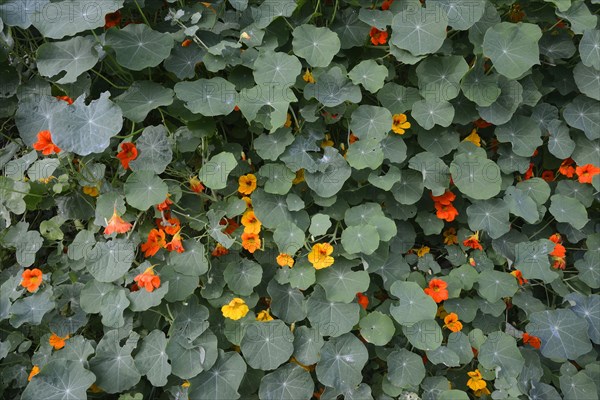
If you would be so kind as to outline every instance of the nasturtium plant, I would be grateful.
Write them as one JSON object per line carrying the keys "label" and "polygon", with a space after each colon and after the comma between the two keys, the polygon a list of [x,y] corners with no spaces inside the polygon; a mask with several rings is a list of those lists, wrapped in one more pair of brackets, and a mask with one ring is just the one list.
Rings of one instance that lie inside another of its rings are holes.
{"label": "nasturtium plant", "polygon": [[378,0],[374,1],[220,0],[205,2],[189,0],[0,0],[0,397],[8,399],[189,400],[336,400],[594,399],[598,397],[600,277],[600,4],[595,0]]}

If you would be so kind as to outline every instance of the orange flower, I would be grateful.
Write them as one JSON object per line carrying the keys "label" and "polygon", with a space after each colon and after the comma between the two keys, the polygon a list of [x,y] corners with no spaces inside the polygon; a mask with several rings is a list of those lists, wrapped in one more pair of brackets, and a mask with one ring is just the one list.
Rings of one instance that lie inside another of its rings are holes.
{"label": "orange flower", "polygon": [[573,167],[575,161],[571,158],[566,158],[561,164],[558,171],[561,174],[569,178],[573,177],[576,171],[575,167]]}
{"label": "orange flower", "polygon": [[554,181],[555,177],[554,172],[552,171],[547,170],[542,172],[541,176],[546,182],[550,182]]}
{"label": "orange flower", "polygon": [[541,345],[541,341],[538,337],[531,335],[527,333],[523,333],[523,344],[528,344],[533,347],[537,349],[540,349]]}
{"label": "orange flower", "polygon": [[223,218],[220,222],[220,225],[227,225],[227,227],[222,231],[226,234],[230,235],[240,226],[235,220],[227,218]]}
{"label": "orange flower", "polygon": [[458,239],[456,233],[456,229],[452,227],[449,228],[443,232],[444,240],[444,244],[449,245],[458,244]]}
{"label": "orange flower", "polygon": [[392,131],[396,133],[396,134],[403,135],[406,131],[408,129],[411,127],[411,123],[407,121],[407,116],[404,114],[394,114],[393,117]]}
{"label": "orange flower", "polygon": [[166,211],[170,209],[170,205],[174,204],[173,203],[170,199],[170,194],[167,194],[167,196],[165,200],[161,203],[156,206],[157,210],[160,211]]}
{"label": "orange flower", "polygon": [[29,374],[28,381],[29,381],[40,372],[40,368],[36,365],[35,364]]}
{"label": "orange flower", "polygon": [[566,248],[560,243],[562,243],[562,239],[560,234],[557,233],[550,236],[549,240],[556,244],[553,250],[549,255],[555,257],[559,258],[567,256],[566,255]]}
{"label": "orange flower", "polygon": [[252,202],[251,198],[247,196],[244,196],[240,199],[243,200],[246,204],[247,209],[253,209]]}
{"label": "orange flower", "polygon": [[204,191],[205,187],[197,177],[194,177],[190,178],[188,182],[189,182],[190,188],[193,192],[198,193]]}
{"label": "orange flower", "polygon": [[239,185],[238,190],[241,194],[249,195],[256,189],[257,185],[257,180],[255,175],[251,174],[247,174],[240,177],[238,181]]}
{"label": "orange flower", "polygon": [[431,297],[436,303],[440,303],[444,300],[448,299],[449,294],[447,288],[447,282],[440,279],[434,278],[429,283],[429,287],[424,289],[424,292]]}
{"label": "orange flower", "polygon": [[291,182],[295,185],[296,185],[304,181],[304,169],[298,169],[300,170],[296,171],[296,175],[293,181]]}
{"label": "orange flower", "polygon": [[165,232],[162,230],[152,229],[149,234],[146,242],[141,245],[141,249],[144,253],[145,257],[150,257],[155,255],[161,248],[165,248],[166,244],[165,237]]}
{"label": "orange flower", "polygon": [[119,26],[121,21],[121,14],[119,10],[115,12],[106,14],[105,19],[105,24],[104,29],[108,29],[112,27]]}
{"label": "orange flower", "polygon": [[458,315],[452,312],[445,316],[444,321],[445,325],[443,326],[449,329],[449,330],[453,332],[457,332],[461,331],[463,327],[462,323],[458,320]]}
{"label": "orange flower", "polygon": [[109,235],[116,232],[116,233],[120,234],[128,232],[132,228],[132,224],[125,221],[117,214],[116,206],[115,205],[113,214],[111,218],[107,223],[107,226],[104,231],[104,235]]}
{"label": "orange flower", "polygon": [[576,167],[576,173],[578,176],[578,181],[581,183],[590,183],[591,185],[594,176],[600,174],[600,167],[597,167],[591,164],[587,164],[585,165]]}
{"label": "orange flower", "polygon": [[175,217],[171,217],[164,220],[162,219],[156,219],[156,221],[158,228],[164,230],[166,234],[173,235],[175,235],[180,229],[180,221],[179,219]]}
{"label": "orange flower", "polygon": [[328,243],[317,243],[312,247],[311,251],[308,255],[308,261],[312,264],[315,269],[324,269],[334,264],[335,260],[331,255],[334,249],[332,245]]}
{"label": "orange flower", "polygon": [[288,254],[284,253],[280,253],[277,257],[276,260],[278,265],[283,267],[284,266],[293,267],[294,264],[294,260],[292,256]]}
{"label": "orange flower", "polygon": [[359,138],[355,135],[352,133],[350,133],[348,141],[350,145],[351,144],[352,144],[359,140]]}
{"label": "orange flower", "polygon": [[450,222],[454,221],[455,217],[459,215],[458,210],[451,204],[446,205],[441,203],[436,202],[435,205],[437,218]]}
{"label": "orange flower", "polygon": [[85,194],[91,197],[96,197],[99,195],[99,191],[97,187],[95,186],[84,186],[82,190],[84,194]]}
{"label": "orange flower", "polygon": [[59,350],[63,348],[66,344],[66,340],[69,339],[69,335],[68,335],[64,337],[60,337],[54,333],[53,332],[49,339],[49,343],[55,350]]}
{"label": "orange flower", "polygon": [[192,40],[188,39],[187,39],[185,40],[181,43],[182,48],[183,47],[187,47],[191,45],[193,43]]}
{"label": "orange flower", "polygon": [[244,233],[241,235],[242,243],[242,247],[247,250],[251,253],[254,253],[255,251],[260,249],[261,245],[261,240],[258,234],[252,233]]}
{"label": "orange flower", "polygon": [[437,196],[433,196],[431,193],[431,198],[432,198],[434,202],[445,205],[451,205],[452,202],[456,199],[456,195],[452,192],[450,191],[446,191],[443,195]]}
{"label": "orange flower", "polygon": [[35,150],[41,151],[43,155],[49,155],[54,153],[58,153],[62,150],[53,143],[50,131],[46,130],[39,132],[37,136],[38,141],[32,145]]}
{"label": "orange flower", "polygon": [[74,101],[68,96],[56,96],[57,99],[60,100],[64,101],[68,103],[68,105],[72,105]]}
{"label": "orange flower", "polygon": [[141,287],[145,288],[149,292],[153,292],[154,288],[159,288],[161,284],[159,276],[155,275],[153,270],[153,266],[148,268],[142,273],[137,275],[134,280],[138,285],[141,289]]}
{"label": "orange flower", "polygon": [[555,269],[559,269],[564,270],[566,267],[566,262],[564,257],[553,257],[553,262],[552,267]]}
{"label": "orange flower", "polygon": [[533,163],[530,163],[528,168],[524,175],[523,179],[526,180],[527,180],[533,177],[533,167],[534,167]]}
{"label": "orange flower", "polygon": [[256,234],[260,233],[262,224],[256,217],[254,211],[248,210],[242,215],[241,222],[244,227],[244,233],[251,233]]}
{"label": "orange flower", "polygon": [[219,243],[218,242],[215,248],[211,253],[212,256],[215,257],[219,257],[225,255],[229,253],[228,249],[223,246]]}
{"label": "orange flower", "polygon": [[519,22],[523,20],[523,19],[526,15],[519,4],[515,4],[511,6],[511,7],[508,14],[509,14],[509,19],[513,22]]}
{"label": "orange flower", "polygon": [[120,147],[121,147],[122,151],[117,154],[117,157],[120,161],[124,169],[130,169],[129,163],[138,157],[138,153],[137,149],[134,144],[130,142],[125,143],[121,143]]}
{"label": "orange flower", "polygon": [[472,248],[472,249],[483,250],[483,248],[480,243],[479,240],[479,231],[475,232],[477,233],[471,235],[464,240],[463,243],[464,246]]}
{"label": "orange flower", "polygon": [[486,121],[481,118],[480,118],[473,122],[474,126],[481,129],[486,128],[490,126],[492,126],[492,124]]}
{"label": "orange flower", "polygon": [[43,275],[41,270],[37,268],[32,269],[27,269],[23,271],[22,276],[21,286],[25,288],[31,293],[37,291],[43,280]]}
{"label": "orange flower", "polygon": [[365,310],[366,310],[369,304],[369,300],[367,296],[361,293],[357,293],[356,296],[358,299],[358,304]]}
{"label": "orange flower", "polygon": [[184,248],[182,244],[182,240],[180,235],[180,231],[178,231],[172,238],[170,242],[166,244],[166,247],[167,251],[172,252],[170,251],[175,251],[179,253],[183,253],[184,252]]}
{"label": "orange flower", "polygon": [[382,3],[381,8],[383,10],[389,10],[390,7],[394,0],[386,0]]}
{"label": "orange flower", "polygon": [[372,27],[369,34],[371,39],[370,39],[372,44],[376,46],[386,44],[388,37],[388,32],[384,30],[380,30],[375,27]]}
{"label": "orange flower", "polygon": [[523,279],[522,272],[519,270],[515,270],[511,272],[511,276],[512,274],[517,280],[519,284],[520,285],[524,285],[522,284],[528,283],[528,280],[524,278]]}

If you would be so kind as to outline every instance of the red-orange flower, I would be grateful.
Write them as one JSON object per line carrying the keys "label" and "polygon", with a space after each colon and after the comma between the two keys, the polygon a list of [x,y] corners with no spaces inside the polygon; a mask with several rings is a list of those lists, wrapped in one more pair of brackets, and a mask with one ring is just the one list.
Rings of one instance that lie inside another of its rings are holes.
{"label": "red-orange flower", "polygon": [[137,148],[132,142],[121,143],[120,147],[122,149],[117,155],[117,157],[120,161],[124,169],[130,169],[129,163],[137,158],[138,154]]}
{"label": "red-orange flower", "polygon": [[429,287],[425,288],[424,292],[431,297],[437,303],[441,302],[448,299],[449,294],[447,288],[447,282],[440,279],[434,278],[429,283]]}
{"label": "red-orange flower", "polygon": [[104,232],[105,235],[109,235],[116,232],[116,233],[120,234],[128,232],[132,228],[132,224],[129,223],[123,220],[117,213],[116,207],[114,207],[114,211],[112,217],[108,222]]}
{"label": "red-orange flower", "polygon": [[260,249],[261,245],[261,240],[258,234],[252,233],[243,233],[241,237],[242,241],[242,247],[247,250],[251,253],[254,253],[255,251]]}
{"label": "red-orange flower", "polygon": [[566,261],[564,257],[553,257],[553,262],[552,267],[555,269],[559,269],[564,270],[566,267]]}
{"label": "red-orange flower", "polygon": [[562,239],[560,234],[557,233],[550,236],[549,240],[556,244],[553,250],[550,254],[550,256],[561,258],[559,257],[565,257],[566,255],[566,249],[562,244]]}
{"label": "red-orange flower", "polygon": [[350,133],[348,141],[350,145],[351,144],[352,144],[356,142],[357,141],[359,141],[359,138],[355,135],[352,133]]}
{"label": "red-orange flower", "polygon": [[388,37],[388,33],[384,30],[380,30],[375,27],[372,27],[369,34],[370,36],[371,43],[376,46],[378,45],[382,45],[386,44]]}
{"label": "red-orange flower", "polygon": [[529,281],[522,276],[522,272],[519,270],[515,270],[511,272],[511,276],[512,274],[517,280],[519,285],[522,285],[529,282]]}
{"label": "red-orange flower", "polygon": [[194,177],[190,178],[188,182],[189,182],[190,188],[193,192],[198,193],[204,191],[205,187],[197,177]]}
{"label": "red-orange flower", "polygon": [[137,275],[134,280],[140,288],[145,288],[149,292],[153,292],[154,288],[159,288],[161,283],[159,277],[154,272],[153,267],[149,267],[142,273]]}
{"label": "red-orange flower", "polygon": [[57,99],[60,100],[64,101],[68,103],[68,105],[72,105],[74,101],[73,100],[73,99],[68,96],[56,96]]}
{"label": "red-orange flower", "polygon": [[49,155],[54,153],[58,153],[62,150],[53,143],[50,131],[44,130],[38,133],[37,137],[38,141],[32,145],[35,150],[41,151],[43,155]]}
{"label": "red-orange flower", "polygon": [[174,204],[173,203],[170,199],[170,194],[167,194],[167,196],[165,200],[161,203],[156,206],[157,210],[160,211],[166,211],[170,209],[170,205]]}
{"label": "red-orange flower", "polygon": [[436,202],[435,205],[437,218],[450,222],[454,221],[455,217],[459,215],[458,210],[451,204],[446,205],[441,203]]}
{"label": "red-orange flower", "polygon": [[369,300],[367,296],[359,292],[359,293],[356,294],[356,296],[358,300],[358,304],[365,310],[366,310],[369,304]]}
{"label": "red-orange flower", "polygon": [[189,39],[185,39],[187,40],[184,40],[181,44],[182,47],[186,47],[190,46],[193,42],[193,41]]}
{"label": "red-orange flower", "polygon": [[108,29],[112,27],[119,26],[121,21],[121,14],[119,10],[115,12],[106,14],[105,19],[105,24],[104,29]]}
{"label": "red-orange flower", "polygon": [[486,128],[490,126],[492,126],[492,124],[486,121],[481,118],[480,118],[473,122],[474,126],[481,129]]}
{"label": "red-orange flower", "polygon": [[41,284],[43,280],[43,274],[41,270],[37,268],[32,269],[27,269],[23,271],[22,276],[21,286],[25,288],[31,293],[35,292]]}
{"label": "red-orange flower", "polygon": [[537,349],[540,349],[541,345],[541,341],[538,337],[531,335],[527,333],[523,333],[523,344],[528,344],[533,347]]}
{"label": "red-orange flower", "polygon": [[534,164],[532,163],[530,163],[528,168],[524,175],[523,179],[526,180],[527,180],[533,177],[533,170]]}
{"label": "red-orange flower", "polygon": [[177,253],[182,253],[184,252],[184,248],[182,242],[182,241],[179,230],[172,238],[170,242],[166,244],[166,248],[169,252],[174,251],[179,252]]}
{"label": "red-orange flower", "polygon": [[61,337],[57,335],[53,332],[49,339],[49,343],[55,350],[59,350],[63,348],[66,344],[66,340],[69,339],[69,335],[64,336],[66,337]]}
{"label": "red-orange flower", "polygon": [[34,365],[28,377],[28,381],[31,381],[32,378],[38,374],[39,374],[40,370],[40,368],[36,365]]}
{"label": "red-orange flower", "polygon": [[389,10],[390,7],[394,0],[386,0],[382,3],[381,8],[383,10]]}
{"label": "red-orange flower", "polygon": [[554,181],[555,177],[554,172],[549,170],[545,170],[547,171],[543,171],[541,175],[541,178],[547,182],[551,182]]}
{"label": "red-orange flower", "polygon": [[160,219],[156,219],[156,221],[158,228],[164,230],[167,234],[171,235],[175,235],[180,229],[180,221],[179,219],[175,217],[170,217],[172,218],[167,218],[166,220]]}
{"label": "red-orange flower", "polygon": [[149,257],[153,256],[162,248],[166,248],[165,233],[163,230],[152,229],[149,234],[146,242],[141,245],[141,249],[144,253],[145,257]]}
{"label": "red-orange flower", "polygon": [[220,225],[227,225],[227,227],[222,231],[226,234],[230,235],[240,226],[235,220],[228,218],[224,218],[220,221]]}
{"label": "red-orange flower", "polygon": [[432,198],[434,202],[439,203],[445,205],[449,205],[456,199],[456,195],[452,192],[450,191],[446,191],[445,193],[439,196],[435,196],[431,194],[431,198]]}
{"label": "red-orange flower", "polygon": [[573,177],[576,171],[574,166],[574,160],[571,158],[566,158],[561,164],[558,171],[561,174],[569,178]]}
{"label": "red-orange flower", "polygon": [[578,176],[578,181],[581,183],[590,183],[591,185],[594,176],[600,174],[600,167],[597,167],[591,164],[587,164],[583,166],[576,166],[576,173]]}
{"label": "red-orange flower", "polygon": [[218,242],[215,248],[211,253],[212,256],[215,257],[219,257],[225,255],[229,253],[228,249],[223,246],[219,243]]}
{"label": "red-orange flower", "polygon": [[479,240],[479,232],[478,230],[475,234],[471,235],[464,240],[463,243],[464,246],[469,247],[473,249],[479,250],[483,250],[483,248],[480,243]]}

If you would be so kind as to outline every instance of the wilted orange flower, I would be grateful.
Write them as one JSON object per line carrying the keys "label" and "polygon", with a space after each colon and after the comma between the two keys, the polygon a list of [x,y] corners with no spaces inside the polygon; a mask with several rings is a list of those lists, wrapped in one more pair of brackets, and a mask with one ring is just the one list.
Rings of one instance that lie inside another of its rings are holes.
{"label": "wilted orange flower", "polygon": [[190,188],[193,192],[198,193],[204,191],[205,187],[197,177],[194,177],[190,178],[188,182],[189,182]]}
{"label": "wilted orange flower", "polygon": [[446,205],[441,203],[434,203],[436,210],[436,218],[450,222],[454,221],[459,214],[457,209],[451,204]]}
{"label": "wilted orange flower", "polygon": [[463,245],[470,248],[478,250],[483,250],[483,248],[480,243],[479,240],[479,231],[476,232],[468,237],[463,241]]}
{"label": "wilted orange flower", "polygon": [[227,227],[222,231],[226,234],[230,235],[240,226],[235,220],[228,218],[224,218],[220,221],[220,225],[227,225]]}
{"label": "wilted orange flower", "polygon": [[122,149],[117,155],[117,157],[120,161],[124,169],[130,169],[129,163],[137,158],[138,154],[137,148],[132,142],[121,143],[120,147]]}
{"label": "wilted orange flower", "polygon": [[418,249],[417,249],[416,253],[418,257],[422,257],[427,254],[430,253],[430,247],[426,246],[423,246]]}
{"label": "wilted orange flower", "polygon": [[239,185],[238,190],[241,194],[249,195],[256,189],[257,185],[257,180],[255,175],[251,174],[247,174],[240,177],[238,181]]}
{"label": "wilted orange flower", "polygon": [[484,388],[476,390],[475,390],[473,394],[477,397],[480,397],[486,395],[486,396],[491,394],[491,393],[487,387],[484,387]]}
{"label": "wilted orange flower", "polygon": [[436,317],[439,318],[443,319],[444,318],[448,315],[448,313],[445,309],[443,305],[439,305],[436,313]]}
{"label": "wilted orange flower", "polygon": [[473,129],[469,135],[465,138],[464,137],[463,142],[466,141],[470,142],[477,146],[477,147],[481,147],[481,138],[478,134],[476,129]]}
{"label": "wilted orange flower", "polygon": [[287,266],[291,268],[294,264],[294,260],[292,256],[288,254],[284,253],[280,253],[276,258],[277,264],[280,266]]}
{"label": "wilted orange flower", "polygon": [[132,228],[132,224],[129,223],[123,220],[118,214],[115,205],[113,214],[111,218],[107,223],[107,225],[104,231],[104,235],[109,235],[116,232],[116,233],[120,234],[128,232]]}
{"label": "wilted orange flower", "polygon": [[511,21],[512,22],[518,22],[522,21],[526,14],[524,12],[519,4],[513,4],[510,9],[508,14]]}
{"label": "wilted orange flower", "polygon": [[382,3],[381,8],[383,10],[389,10],[390,7],[394,0],[386,0]]}
{"label": "wilted orange flower", "polygon": [[284,122],[284,127],[288,128],[291,127],[292,123],[292,117],[290,113],[287,113],[286,120],[285,124]]}
{"label": "wilted orange flower", "polygon": [[242,215],[241,222],[244,227],[244,233],[251,233],[256,234],[260,233],[262,224],[257,218],[253,210],[248,210]]}
{"label": "wilted orange flower", "polygon": [[309,69],[307,67],[306,71],[302,77],[305,82],[313,84],[315,83],[315,80],[313,75]]}
{"label": "wilted orange flower", "polygon": [[335,259],[331,255],[333,252],[333,247],[328,243],[317,243],[312,247],[311,251],[308,256],[308,260],[312,263],[315,269],[321,269],[326,268],[330,266],[334,263]]}
{"label": "wilted orange flower", "polygon": [[534,164],[532,163],[530,163],[528,168],[524,175],[523,179],[526,180],[530,179],[532,178],[534,173],[533,170]]}
{"label": "wilted orange flower", "polygon": [[552,267],[555,269],[559,269],[564,270],[566,267],[566,262],[565,257],[553,257],[553,262]]}
{"label": "wilted orange flower", "polygon": [[463,327],[462,323],[458,320],[458,315],[452,312],[445,316],[444,321],[445,325],[443,326],[449,329],[449,330],[453,332],[457,332],[461,331]]}
{"label": "wilted orange flower", "polygon": [[228,249],[223,246],[219,243],[218,242],[211,254],[214,257],[219,257],[225,255],[229,253]]}
{"label": "wilted orange flower", "polygon": [[170,242],[166,244],[166,247],[167,251],[172,252],[170,251],[175,251],[179,253],[183,253],[184,252],[184,248],[182,242],[181,236],[180,235],[180,231],[176,232],[178,233],[175,233]]}
{"label": "wilted orange flower", "polygon": [[476,128],[480,128],[481,129],[486,128],[490,126],[492,126],[492,124],[486,121],[481,118],[480,118],[473,122]]}
{"label": "wilted orange flower", "polygon": [[443,232],[444,240],[444,244],[449,245],[458,244],[458,239],[456,233],[456,229],[452,227],[449,228]]}
{"label": "wilted orange flower", "polygon": [[240,199],[243,200],[246,204],[247,209],[253,209],[252,202],[251,198],[247,196],[244,196]]}
{"label": "wilted orange flower", "polygon": [[167,194],[167,196],[165,200],[161,203],[156,206],[157,210],[160,211],[166,211],[170,209],[170,205],[174,204],[173,203],[170,199],[170,194]]}
{"label": "wilted orange flower", "polygon": [[352,144],[356,142],[357,141],[359,141],[359,138],[355,135],[352,133],[350,133],[348,141],[350,145],[351,144]]}
{"label": "wilted orange flower", "polygon": [[369,300],[367,296],[361,293],[357,293],[356,296],[358,300],[358,304],[365,310],[366,310],[369,304]]}
{"label": "wilted orange flower", "polygon": [[551,182],[554,181],[555,177],[554,173],[553,171],[545,170],[547,171],[543,171],[541,175],[541,178],[547,182]]}
{"label": "wilted orange flower", "polygon": [[149,292],[153,292],[154,288],[159,288],[161,284],[160,277],[156,275],[153,269],[153,266],[148,268],[142,273],[137,275],[134,280],[140,288],[145,288]]}
{"label": "wilted orange flower", "polygon": [[180,229],[180,221],[178,218],[174,217],[170,217],[165,220],[161,219],[156,219],[156,221],[158,229],[160,229],[164,230],[166,234],[173,235],[175,235]]}
{"label": "wilted orange flower", "polygon": [[82,189],[83,193],[91,197],[96,197],[99,195],[99,191],[97,187],[95,186],[84,186]]}
{"label": "wilted orange flower", "polygon": [[431,297],[437,303],[441,302],[448,299],[449,294],[447,288],[447,282],[440,279],[434,278],[429,282],[429,286],[423,290],[424,292]]}
{"label": "wilted orange flower", "polygon": [[64,337],[60,337],[54,333],[52,333],[49,339],[49,343],[55,350],[59,350],[63,348],[66,344],[66,340],[69,339],[69,334]]}
{"label": "wilted orange flower", "polygon": [[105,19],[105,24],[104,29],[108,29],[112,27],[119,26],[121,21],[121,14],[119,10],[115,12],[106,14]]}
{"label": "wilted orange flower", "polygon": [[456,198],[456,196],[453,192],[449,191],[446,191],[445,193],[439,196],[435,196],[431,194],[431,198],[432,198],[434,202],[442,204],[447,205],[451,204]]}
{"label": "wilted orange flower", "polygon": [[190,46],[193,42],[193,41],[189,39],[185,39],[187,40],[184,40],[181,44],[182,47],[186,47]]}
{"label": "wilted orange flower", "polygon": [[149,234],[146,242],[141,245],[141,249],[144,253],[145,257],[149,257],[153,256],[162,248],[166,248],[165,233],[163,230],[152,229]]}
{"label": "wilted orange flower", "polygon": [[250,233],[244,233],[241,235],[242,243],[242,247],[247,250],[251,253],[253,253],[261,248],[261,240],[258,234]]}
{"label": "wilted orange flower", "polygon": [[62,150],[53,143],[50,131],[46,130],[39,132],[37,136],[38,141],[32,145],[35,150],[41,151],[43,155],[49,155],[54,153],[58,153]]}
{"label": "wilted orange flower", "polygon": [[271,315],[269,309],[265,309],[267,310],[262,310],[257,314],[256,319],[257,321],[264,322],[272,321],[274,319]]}
{"label": "wilted orange flower", "polygon": [[581,183],[590,183],[591,185],[594,176],[600,173],[600,167],[597,167],[592,164],[587,164],[583,166],[576,166],[576,173],[578,176],[578,181]]}
{"label": "wilted orange flower", "polygon": [[43,279],[43,274],[41,270],[37,268],[32,269],[27,269],[23,271],[22,276],[21,286],[27,289],[28,292],[32,293],[36,291],[42,283]]}
{"label": "wilted orange flower", "polygon": [[523,333],[523,344],[528,344],[533,347],[537,349],[540,349],[541,345],[541,341],[538,337],[531,335],[527,333]]}
{"label": "wilted orange flower", "polygon": [[295,186],[296,185],[304,181],[304,169],[299,169],[301,170],[296,171],[296,176],[292,182]]}
{"label": "wilted orange flower", "polygon": [[574,165],[574,161],[573,159],[569,157],[562,162],[559,168],[558,172],[563,175],[569,178],[571,178],[575,175],[576,169],[572,166]]}
{"label": "wilted orange flower", "polygon": [[40,368],[36,365],[34,365],[28,377],[28,381],[32,381],[30,380],[40,372]]}
{"label": "wilted orange flower", "polygon": [[72,105],[74,101],[73,100],[73,99],[68,96],[56,96],[57,99],[60,100],[67,102],[68,105]]}
{"label": "wilted orange flower", "polygon": [[369,34],[371,43],[376,46],[378,45],[382,45],[386,44],[388,37],[388,33],[384,30],[380,30],[375,27],[372,27]]}
{"label": "wilted orange flower", "polygon": [[524,278],[523,277],[522,272],[519,270],[515,270],[511,272],[511,276],[512,274],[517,280],[519,285],[524,285],[522,284],[528,283],[528,280]]}
{"label": "wilted orange flower", "polygon": [[396,133],[396,134],[403,135],[406,131],[408,129],[411,127],[411,123],[407,121],[407,117],[406,115],[402,113],[403,114],[394,114],[393,116],[392,131]]}
{"label": "wilted orange flower", "polygon": [[330,147],[334,146],[334,142],[331,139],[329,134],[325,134],[325,139],[321,142],[320,147],[323,148]]}

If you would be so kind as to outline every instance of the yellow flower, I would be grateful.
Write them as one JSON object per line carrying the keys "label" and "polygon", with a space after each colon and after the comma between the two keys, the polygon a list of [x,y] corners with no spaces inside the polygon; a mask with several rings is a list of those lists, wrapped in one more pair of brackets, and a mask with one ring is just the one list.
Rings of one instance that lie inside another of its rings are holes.
{"label": "yellow flower", "polygon": [[238,181],[239,185],[238,191],[243,194],[248,195],[249,195],[256,189],[257,185],[257,180],[255,175],[251,174],[247,174],[240,177]]}
{"label": "yellow flower", "polygon": [[330,266],[334,263],[334,259],[331,255],[333,252],[333,247],[328,243],[318,243],[313,246],[311,251],[308,256],[308,260],[312,263],[315,269],[322,269],[326,268]]}
{"label": "yellow flower", "polygon": [[471,390],[475,391],[480,390],[486,388],[487,384],[483,379],[481,374],[478,369],[475,370],[467,373],[470,378],[467,383],[467,385]]}
{"label": "yellow flower", "polygon": [[244,196],[240,199],[243,200],[246,204],[247,209],[252,209],[252,202],[251,198],[247,196]]}
{"label": "yellow flower", "polygon": [[417,255],[418,257],[422,257],[430,252],[430,248],[427,246],[422,246],[421,248],[417,249]]}
{"label": "yellow flower", "polygon": [[88,390],[89,391],[93,393],[102,393],[103,391],[103,389],[98,386],[95,383],[91,385]]}
{"label": "yellow flower", "polygon": [[296,176],[292,182],[295,186],[296,185],[304,181],[304,169],[299,169],[301,170],[296,171]]}
{"label": "yellow flower", "polygon": [[181,386],[184,388],[188,388],[192,385],[191,384],[189,381],[185,380],[182,384]]}
{"label": "yellow flower", "polygon": [[287,113],[286,123],[285,121],[284,126],[284,127],[288,128],[291,127],[292,123],[292,118],[290,113]]}
{"label": "yellow flower", "polygon": [[485,388],[474,391],[474,395],[477,397],[480,397],[484,395],[490,395],[491,393],[487,387],[483,387]]}
{"label": "yellow flower", "polygon": [[244,227],[244,233],[249,233],[256,234],[260,233],[262,224],[257,218],[253,210],[248,210],[242,215],[241,222]]}
{"label": "yellow flower", "polygon": [[411,124],[407,121],[407,116],[404,114],[394,114],[393,117],[392,131],[396,133],[396,134],[403,135],[407,129],[411,128]]}
{"label": "yellow flower", "polygon": [[99,191],[97,187],[93,186],[84,186],[83,189],[83,193],[88,195],[92,197],[96,197],[99,195]]}
{"label": "yellow flower", "polygon": [[461,331],[463,327],[462,323],[458,320],[458,315],[454,313],[451,313],[444,317],[444,323],[445,323],[444,327],[448,328],[449,330],[453,332],[457,332]]}
{"label": "yellow flower", "polygon": [[56,177],[52,175],[46,178],[42,178],[38,179],[38,182],[42,183],[47,184],[54,179],[56,179]]}
{"label": "yellow flower", "polygon": [[444,305],[440,305],[436,313],[436,317],[443,319],[444,318],[448,315],[448,313],[443,306]]}
{"label": "yellow flower", "polygon": [[224,317],[234,320],[238,320],[244,317],[249,312],[249,308],[246,304],[244,300],[240,298],[233,298],[229,303],[221,307],[221,310]]}
{"label": "yellow flower", "polygon": [[269,309],[265,310],[260,311],[256,317],[256,319],[257,321],[266,322],[273,320],[273,318],[270,314]]}
{"label": "yellow flower", "polygon": [[286,266],[293,267],[294,263],[294,260],[292,256],[288,254],[284,253],[281,253],[277,256],[276,260],[279,266]]}
{"label": "yellow flower", "polygon": [[306,71],[304,75],[303,76],[303,80],[308,83],[312,83],[314,84],[316,82],[312,74],[309,70],[310,69],[306,69]]}
{"label": "yellow flower", "polygon": [[332,147],[334,144],[334,143],[331,139],[329,134],[326,134],[325,136],[325,140],[322,141],[320,147],[324,149],[324,148],[328,147]]}
{"label": "yellow flower", "polygon": [[444,240],[444,244],[449,245],[458,244],[458,239],[456,233],[456,229],[451,227],[449,228],[443,232]]}
{"label": "yellow flower", "polygon": [[470,134],[470,135],[463,139],[463,142],[466,141],[472,142],[474,144],[478,147],[481,147],[481,138],[477,133],[476,129],[473,129]]}
{"label": "yellow flower", "polygon": [[35,364],[29,374],[28,381],[29,381],[40,372],[40,368],[36,365]]}

